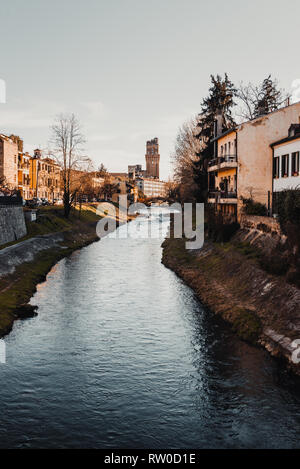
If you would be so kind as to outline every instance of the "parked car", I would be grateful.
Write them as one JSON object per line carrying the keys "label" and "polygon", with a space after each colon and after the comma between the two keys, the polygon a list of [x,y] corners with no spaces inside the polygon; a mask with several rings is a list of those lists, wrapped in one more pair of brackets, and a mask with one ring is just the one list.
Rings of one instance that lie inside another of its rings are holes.
{"label": "parked car", "polygon": [[54,199],[53,203],[55,204],[53,205],[63,205],[63,199]]}
{"label": "parked car", "polygon": [[34,198],[27,200],[26,205],[31,208],[33,208],[38,207],[42,205],[42,200],[40,198],[34,197]]}
{"label": "parked car", "polygon": [[41,199],[42,203],[43,206],[50,205],[48,199],[47,198],[43,198]]}

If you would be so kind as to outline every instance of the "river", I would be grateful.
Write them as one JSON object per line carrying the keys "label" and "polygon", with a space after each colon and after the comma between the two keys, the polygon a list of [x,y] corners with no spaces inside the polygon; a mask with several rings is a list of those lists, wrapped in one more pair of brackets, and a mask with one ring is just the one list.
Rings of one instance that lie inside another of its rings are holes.
{"label": "river", "polygon": [[[260,448],[293,448],[299,446],[300,414],[300,392],[299,381],[291,377],[264,351],[250,346],[236,338],[225,325],[202,306],[193,293],[176,275],[161,264],[161,238],[125,237],[126,225],[118,228],[119,240],[107,237],[60,261],[49,273],[46,282],[40,285],[31,302],[38,305],[38,316],[29,320],[16,322],[12,332],[5,338],[7,355],[6,364],[0,364],[1,387],[0,448]],[[168,227],[168,217],[161,219],[153,213],[154,227],[161,228],[163,236]],[[140,224],[140,233],[144,233],[148,218],[129,223],[132,234]]]}

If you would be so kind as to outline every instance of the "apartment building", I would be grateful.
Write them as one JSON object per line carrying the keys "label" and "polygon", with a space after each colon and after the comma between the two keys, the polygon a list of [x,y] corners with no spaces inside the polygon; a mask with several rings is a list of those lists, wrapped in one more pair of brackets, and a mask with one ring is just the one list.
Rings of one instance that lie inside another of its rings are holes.
{"label": "apartment building", "polygon": [[28,153],[19,152],[18,159],[18,189],[22,197],[27,200],[33,197],[31,184],[30,173],[30,165],[31,155]]}
{"label": "apartment building", "polygon": [[43,198],[47,198],[51,203],[54,199],[58,199],[62,197],[60,186],[61,180],[61,171],[60,167],[56,162],[56,161],[50,158],[42,158],[41,150],[37,149],[34,152],[34,156],[30,160],[30,169],[31,191],[31,195],[35,197]]}
{"label": "apartment building", "polygon": [[236,130],[231,130],[216,139],[216,148],[214,158],[210,161],[208,166],[209,184],[209,190],[208,203],[215,204],[216,210],[224,215],[235,217],[237,216],[237,173],[238,169],[237,156],[237,134]]}
{"label": "apartment building", "polygon": [[136,185],[140,191],[142,191],[145,197],[165,197],[166,193],[166,183],[155,178],[137,178],[136,181]]}
{"label": "apartment building", "polygon": [[135,165],[128,165],[128,175],[129,179],[135,180],[138,177],[142,177],[146,175],[146,171],[142,169],[142,165],[137,164]]}
{"label": "apartment building", "polygon": [[270,146],[273,152],[273,204],[276,204],[276,195],[283,190],[289,190],[300,189],[300,123],[292,124],[289,129],[286,137],[271,144]]}
{"label": "apartment building", "polygon": [[18,186],[18,159],[19,147],[18,138],[14,136],[9,137],[0,133],[0,177],[1,179],[5,178],[5,182],[9,189],[16,189]]}
{"label": "apartment building", "polygon": [[265,205],[270,215],[272,211],[273,177],[273,148],[271,144],[280,142],[287,137],[291,124],[300,124],[300,102],[298,102],[239,125],[235,128],[223,134],[219,132],[221,125],[217,122],[214,141],[215,145],[215,151],[208,168],[209,188],[208,202],[214,206],[216,210],[226,214],[231,214],[239,220],[242,213],[243,203],[243,198],[250,198]]}

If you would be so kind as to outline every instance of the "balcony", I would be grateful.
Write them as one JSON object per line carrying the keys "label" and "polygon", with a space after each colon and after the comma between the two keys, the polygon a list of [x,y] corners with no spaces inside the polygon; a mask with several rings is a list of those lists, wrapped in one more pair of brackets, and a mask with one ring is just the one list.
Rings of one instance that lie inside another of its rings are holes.
{"label": "balcony", "polygon": [[215,190],[217,191],[210,191],[208,195],[208,203],[219,204],[237,204],[237,192],[235,191],[219,191]]}
{"label": "balcony", "polygon": [[226,155],[214,159],[209,162],[208,165],[208,172],[217,171],[224,169],[236,168],[237,166],[237,156],[235,155]]}

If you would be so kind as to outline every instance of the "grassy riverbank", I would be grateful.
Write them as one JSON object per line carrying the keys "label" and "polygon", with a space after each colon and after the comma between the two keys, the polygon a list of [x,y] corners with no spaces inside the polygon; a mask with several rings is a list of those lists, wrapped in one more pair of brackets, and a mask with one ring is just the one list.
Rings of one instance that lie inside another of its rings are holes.
{"label": "grassy riverbank", "polygon": [[[19,244],[28,239],[43,235],[48,235],[59,233],[62,235],[62,241],[58,243],[55,247],[37,252],[32,262],[25,262],[15,268],[14,273],[0,277],[0,336],[7,334],[12,328],[14,320],[20,318],[29,317],[35,314],[34,308],[27,304],[36,290],[37,284],[44,281],[49,271],[60,259],[69,255],[74,251],[87,245],[99,239],[96,233],[96,223],[101,219],[96,213],[96,206],[91,205],[83,207],[81,211],[73,209],[68,220],[63,217],[63,207],[46,207],[39,210],[37,222],[34,222],[27,225],[27,236],[17,242],[9,244]],[[117,225],[121,220],[117,219]]]}
{"label": "grassy riverbank", "polygon": [[201,301],[230,324],[233,330],[243,339],[253,344],[261,344],[275,356],[284,357],[292,368],[299,374],[300,368],[291,362],[291,350],[290,345],[292,340],[300,338],[300,324],[297,312],[300,308],[300,290],[284,282],[281,278],[267,273],[261,269],[259,260],[260,256],[260,251],[248,244],[234,241],[222,244],[207,242],[201,250],[189,251],[185,250],[185,239],[166,239],[163,244],[163,255],[162,262],[179,276],[194,290]]}

